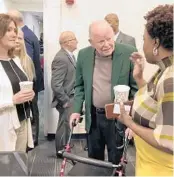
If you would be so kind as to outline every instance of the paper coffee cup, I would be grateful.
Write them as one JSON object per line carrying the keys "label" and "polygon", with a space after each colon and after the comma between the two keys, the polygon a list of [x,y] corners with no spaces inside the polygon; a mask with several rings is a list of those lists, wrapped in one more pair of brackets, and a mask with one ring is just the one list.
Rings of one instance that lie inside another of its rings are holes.
{"label": "paper coffee cup", "polygon": [[125,85],[116,85],[118,86],[114,86],[113,90],[114,89],[115,98],[115,102],[124,102],[128,101],[129,94],[130,88],[129,86]]}
{"label": "paper coffee cup", "polygon": [[19,83],[21,91],[22,90],[33,90],[33,82],[31,81],[24,81]]}

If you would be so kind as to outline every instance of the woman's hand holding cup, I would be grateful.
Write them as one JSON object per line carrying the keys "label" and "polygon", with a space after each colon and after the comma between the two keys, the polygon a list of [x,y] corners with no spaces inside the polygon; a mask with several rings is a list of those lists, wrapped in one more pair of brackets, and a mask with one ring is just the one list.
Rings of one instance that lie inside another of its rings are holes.
{"label": "woman's hand holding cup", "polygon": [[30,101],[34,98],[35,94],[33,90],[29,90],[25,89],[27,90],[22,90],[16,93],[13,97],[13,103],[15,104],[19,104],[24,103],[28,101]]}
{"label": "woman's hand holding cup", "polygon": [[20,87],[21,90],[14,95],[13,98],[13,103],[15,104],[19,104],[24,103],[28,101],[30,101],[34,98],[35,94],[33,90],[33,82],[29,81],[23,81],[25,82],[21,82],[19,83]]}

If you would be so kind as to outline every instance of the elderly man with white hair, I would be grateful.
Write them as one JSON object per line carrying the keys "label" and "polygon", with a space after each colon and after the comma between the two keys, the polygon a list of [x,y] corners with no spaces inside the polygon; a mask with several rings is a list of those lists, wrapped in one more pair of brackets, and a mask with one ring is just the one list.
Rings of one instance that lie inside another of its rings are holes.
{"label": "elderly man with white hair", "polygon": [[111,103],[114,101],[114,97],[113,86],[118,85],[126,85],[130,86],[129,100],[133,98],[135,93],[137,90],[137,86],[133,78],[132,72],[133,70],[133,65],[129,58],[132,52],[137,51],[134,47],[121,44],[115,44],[114,39],[114,33],[110,25],[104,20],[98,21],[92,23],[89,28],[89,41],[91,46],[85,48],[80,50],[77,61],[76,72],[75,94],[73,108],[73,113],[70,118],[70,127],[74,120],[79,120],[83,105],[85,99],[85,120],[86,130],[88,133],[88,153],[89,157],[101,160],[104,160],[105,154],[104,156],[105,145],[107,146],[108,154],[108,160],[116,164],[119,163],[122,153],[122,149],[116,147],[121,147],[123,144],[124,125],[120,123],[115,120],[107,120],[105,112],[105,104]]}

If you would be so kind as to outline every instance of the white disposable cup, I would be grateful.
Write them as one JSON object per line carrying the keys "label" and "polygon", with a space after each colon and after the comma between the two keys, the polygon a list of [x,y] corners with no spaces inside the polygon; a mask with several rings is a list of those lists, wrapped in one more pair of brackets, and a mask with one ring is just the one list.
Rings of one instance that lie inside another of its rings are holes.
{"label": "white disposable cup", "polygon": [[126,85],[118,85],[113,87],[114,91],[115,98],[115,102],[124,102],[128,101],[129,94],[130,88],[130,87]]}
{"label": "white disposable cup", "polygon": [[19,83],[21,91],[22,90],[33,90],[33,82],[31,81],[24,81]]}

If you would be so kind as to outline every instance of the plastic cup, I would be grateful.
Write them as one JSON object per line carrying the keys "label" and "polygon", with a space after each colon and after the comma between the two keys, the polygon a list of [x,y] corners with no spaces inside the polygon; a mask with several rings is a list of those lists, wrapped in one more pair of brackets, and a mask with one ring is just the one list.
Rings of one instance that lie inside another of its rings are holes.
{"label": "plastic cup", "polygon": [[128,101],[129,94],[130,88],[129,86],[125,85],[118,85],[113,87],[115,96],[115,102],[124,102]]}
{"label": "plastic cup", "polygon": [[31,81],[24,81],[19,83],[21,91],[22,90],[33,90],[33,82]]}

